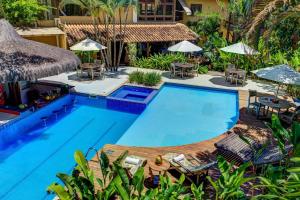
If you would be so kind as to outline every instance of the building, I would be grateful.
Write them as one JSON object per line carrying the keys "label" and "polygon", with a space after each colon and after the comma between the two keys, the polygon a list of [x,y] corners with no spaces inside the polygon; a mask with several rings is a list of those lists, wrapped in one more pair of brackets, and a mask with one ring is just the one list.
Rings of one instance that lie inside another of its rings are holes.
{"label": "building", "polygon": [[[223,6],[227,6],[227,0],[162,0],[157,4],[155,0],[140,0],[138,3],[138,8],[130,8],[127,15],[127,30],[123,38],[126,43],[138,43],[142,50],[142,56],[148,56],[152,53],[156,53],[164,51],[166,47],[176,42],[184,40],[196,41],[198,38],[197,34],[190,30],[186,24],[190,21],[198,20],[199,17],[195,16],[196,11],[205,13],[216,12],[221,13]],[[30,30],[30,34],[26,32],[19,32],[25,37],[31,39],[66,48],[85,38],[89,37],[93,38],[94,31],[92,18],[88,16],[76,5],[67,5],[63,10],[57,9],[51,9],[50,12],[45,13],[46,20],[42,20],[37,23],[40,29]],[[50,27],[60,27],[64,34],[56,32],[53,36],[37,34],[50,29]],[[122,17],[116,16],[116,20],[120,20],[124,21],[126,18],[125,10],[120,10],[122,11],[116,14]],[[47,4],[57,8],[59,4],[58,0],[44,0]],[[104,18],[100,13],[101,18],[99,24],[103,24]],[[99,25],[99,30],[104,29],[103,25]]]}

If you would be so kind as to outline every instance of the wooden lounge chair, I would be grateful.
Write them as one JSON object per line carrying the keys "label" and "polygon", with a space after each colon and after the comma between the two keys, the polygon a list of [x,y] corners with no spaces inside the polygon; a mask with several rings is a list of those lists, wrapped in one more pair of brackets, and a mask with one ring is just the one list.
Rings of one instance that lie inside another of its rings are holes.
{"label": "wooden lounge chair", "polygon": [[210,168],[217,163],[216,161],[208,163],[204,163],[195,157],[189,154],[187,155],[175,153],[169,153],[162,156],[165,160],[169,161],[172,167],[171,169],[174,169],[181,173],[185,174],[187,179],[192,182],[194,182],[191,177],[196,177],[196,182],[198,185],[201,176],[206,176],[208,173],[209,168]]}
{"label": "wooden lounge chair", "polygon": [[[248,143],[243,140],[240,136],[234,133],[231,133],[226,137],[215,144],[218,154],[222,155],[224,158],[230,162],[234,162],[235,164],[239,165],[246,162],[252,162],[253,166],[258,166],[264,164],[273,164],[281,162],[286,155],[282,153],[280,149],[276,146],[270,145],[264,148],[263,145],[256,142],[250,138],[247,138]],[[292,145],[286,145],[286,152],[292,151]],[[262,150],[262,152],[258,151]]]}
{"label": "wooden lounge chair", "polygon": [[145,158],[133,155],[128,155],[126,158],[121,161],[121,166],[125,169],[127,170],[129,176],[132,177],[133,177],[135,173],[136,173],[139,168],[145,165],[147,160]]}

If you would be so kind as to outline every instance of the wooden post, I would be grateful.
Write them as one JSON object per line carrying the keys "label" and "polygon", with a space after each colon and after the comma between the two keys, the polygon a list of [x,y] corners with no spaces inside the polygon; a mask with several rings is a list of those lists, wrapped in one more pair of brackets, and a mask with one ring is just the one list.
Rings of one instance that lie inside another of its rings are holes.
{"label": "wooden post", "polygon": [[148,41],[146,47],[147,45],[146,49],[147,48],[146,50],[146,54],[148,58],[150,55],[150,46]]}

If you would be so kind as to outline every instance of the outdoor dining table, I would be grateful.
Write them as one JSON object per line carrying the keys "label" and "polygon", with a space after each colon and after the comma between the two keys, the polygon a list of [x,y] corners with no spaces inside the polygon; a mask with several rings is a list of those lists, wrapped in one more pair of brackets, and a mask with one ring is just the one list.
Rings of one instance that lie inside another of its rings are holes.
{"label": "outdoor dining table", "polygon": [[86,63],[82,64],[82,67],[80,67],[84,70],[86,70],[90,73],[88,73],[92,80],[94,79],[94,70],[99,67],[100,66],[98,66],[94,63]]}
{"label": "outdoor dining table", "polygon": [[265,96],[263,96],[258,98],[258,102],[262,105],[267,107],[268,108],[266,113],[264,114],[267,115],[268,115],[268,111],[270,107],[273,110],[271,111],[272,113],[274,109],[278,111],[277,115],[283,109],[288,109],[292,106],[291,103],[286,100],[281,99],[277,99],[275,102],[275,97]]}
{"label": "outdoor dining table", "polygon": [[174,63],[175,67],[176,67],[181,69],[181,78],[185,77],[184,76],[184,72],[190,70],[192,70],[194,68],[194,64],[186,63]]}

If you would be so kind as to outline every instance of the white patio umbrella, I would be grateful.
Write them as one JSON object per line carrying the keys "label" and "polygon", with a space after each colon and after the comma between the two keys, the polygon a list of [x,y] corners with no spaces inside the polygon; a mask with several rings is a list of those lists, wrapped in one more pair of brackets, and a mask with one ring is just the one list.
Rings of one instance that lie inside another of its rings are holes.
{"label": "white patio umbrella", "polygon": [[300,85],[300,73],[294,70],[289,66],[285,64],[280,64],[282,65],[278,65],[271,67],[264,68],[252,71],[252,73],[256,74],[258,77],[269,80],[279,83],[278,88],[276,93],[276,97],[277,97],[279,88],[281,84],[298,85]]}
{"label": "white patio umbrella", "polygon": [[[100,51],[105,49],[108,48],[104,46],[99,43],[88,38],[70,47],[71,50],[74,51],[91,52]],[[90,60],[90,54],[88,54],[89,58],[89,62]],[[103,59],[102,51],[101,54],[101,55]]]}
{"label": "white patio umbrella", "polygon": [[232,45],[230,45],[229,46],[219,49],[225,52],[233,53],[237,54],[248,55],[255,55],[260,54],[259,52],[254,49],[253,49],[247,45],[242,42],[237,43]]}
{"label": "white patio umbrella", "polygon": [[88,38],[70,47],[71,50],[76,51],[98,51],[106,49],[107,47],[104,46],[99,43]]}
{"label": "white patio umbrella", "polygon": [[189,53],[190,52],[198,52],[203,50],[202,48],[188,41],[184,40],[184,41],[178,43],[168,48],[168,51],[177,52]]}

